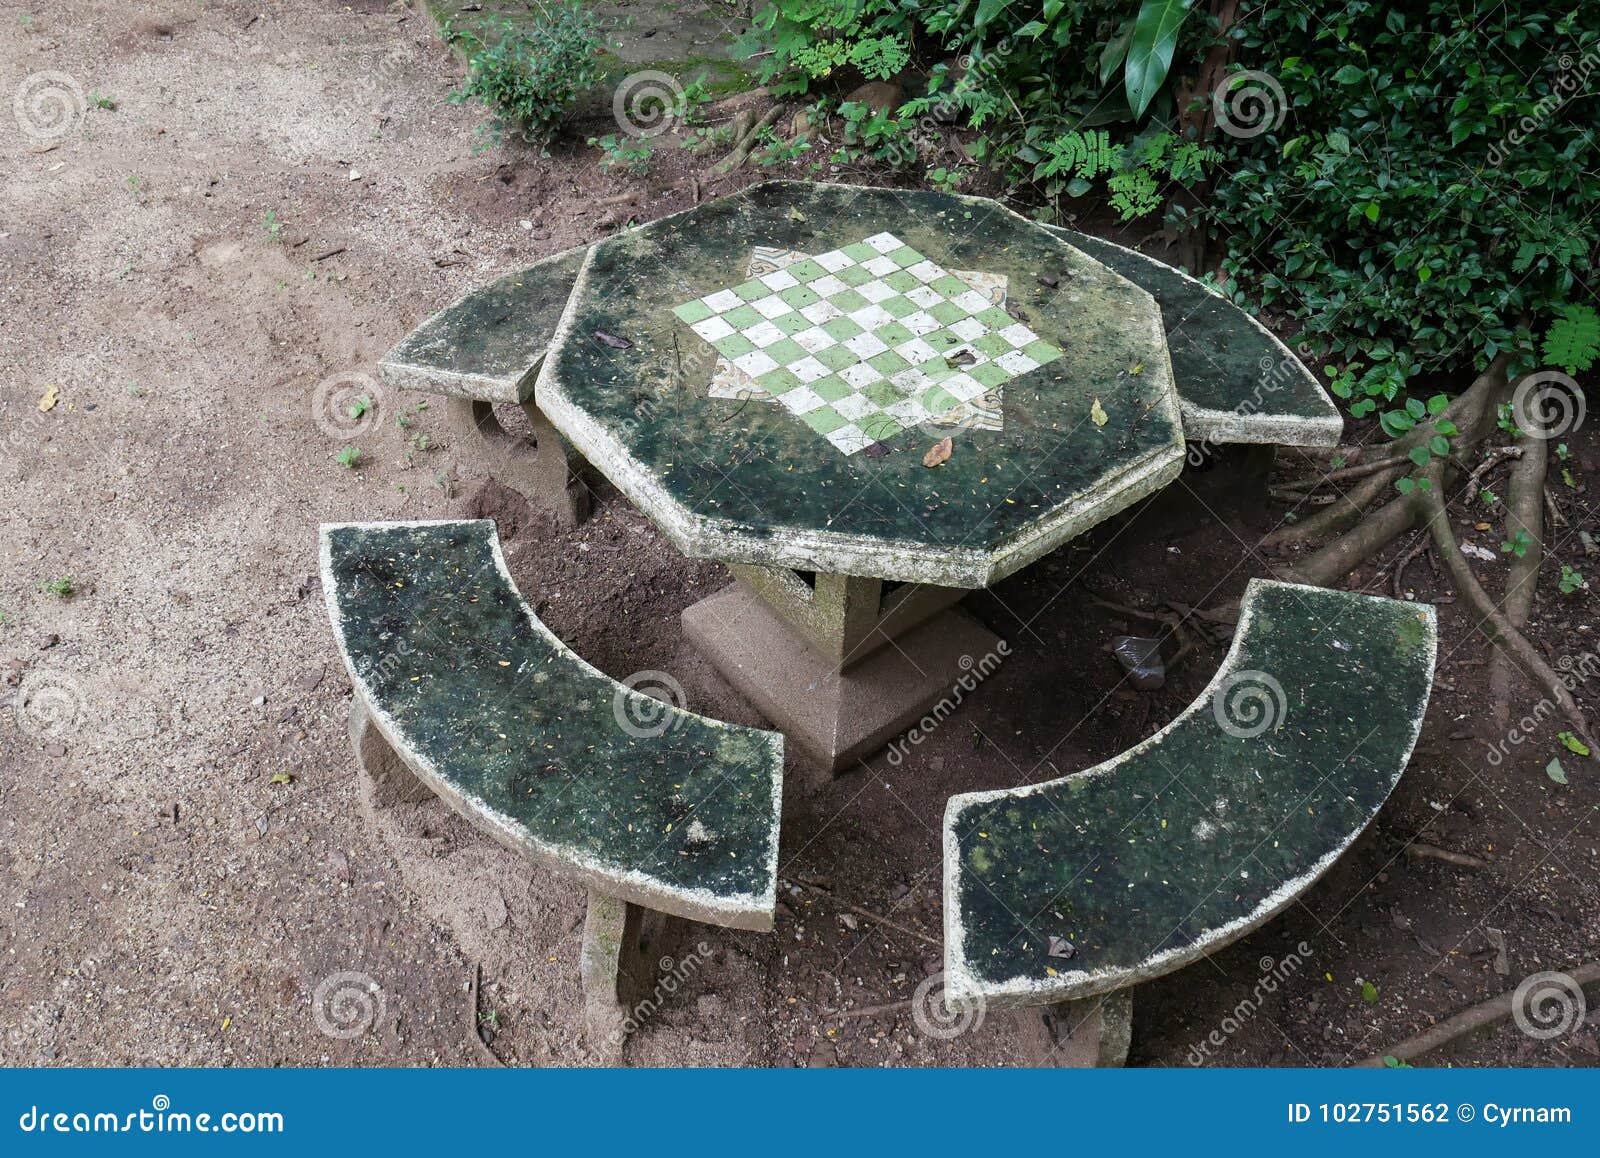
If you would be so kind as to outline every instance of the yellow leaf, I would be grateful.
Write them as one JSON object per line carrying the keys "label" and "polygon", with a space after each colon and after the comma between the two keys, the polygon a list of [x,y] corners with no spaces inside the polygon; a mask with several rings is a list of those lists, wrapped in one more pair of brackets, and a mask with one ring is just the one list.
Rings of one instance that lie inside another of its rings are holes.
{"label": "yellow leaf", "polygon": [[1047,966],[1046,971],[1047,975],[1051,977],[1058,977],[1059,975],[1055,969]]}
{"label": "yellow leaf", "polygon": [[953,451],[953,441],[950,437],[946,437],[931,447],[925,454],[922,461],[924,466],[930,468],[937,467],[950,458]]}
{"label": "yellow leaf", "polygon": [[60,391],[58,386],[50,385],[38,401],[38,410],[42,412],[48,412],[56,406],[60,397]]}
{"label": "yellow leaf", "polygon": [[225,1017],[222,1023],[221,1028],[226,1031],[231,1025],[231,1016],[229,1017]]}
{"label": "yellow leaf", "polygon": [[1102,428],[1108,421],[1108,415],[1097,396],[1093,401],[1090,416],[1095,425]]}

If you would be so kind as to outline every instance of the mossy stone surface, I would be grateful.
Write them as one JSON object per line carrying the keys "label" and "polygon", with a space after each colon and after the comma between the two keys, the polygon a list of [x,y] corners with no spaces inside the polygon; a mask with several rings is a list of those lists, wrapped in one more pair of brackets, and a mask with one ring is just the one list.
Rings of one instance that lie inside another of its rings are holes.
{"label": "mossy stone surface", "polygon": [[1187,437],[1194,441],[1274,443],[1284,445],[1335,445],[1344,427],[1337,409],[1313,374],[1251,315],[1202,282],[1169,265],[1109,241],[1057,227],[1049,227],[1068,242],[1150,292],[1160,305]]}
{"label": "mossy stone surface", "polygon": [[1236,642],[1211,687],[1170,726],[1118,758],[1064,779],[1026,788],[953,797],[946,813],[946,953],[952,1001],[1034,1004],[1110,991],[1169,971],[1252,930],[1308,887],[1373,819],[1406,766],[1428,702],[1437,643],[1432,607],[1256,579],[1244,599]]}
{"label": "mossy stone surface", "polygon": [[337,525],[322,530],[328,605],[354,680],[395,748],[459,809],[506,841],[573,870],[604,891],[670,912],[752,928],[770,922],[774,895],[782,738],[774,733],[728,725],[671,708],[615,682],[578,659],[534,618],[505,574],[492,521]]}
{"label": "mossy stone surface", "polygon": [[[1169,481],[1182,466],[1183,437],[1158,310],[1148,294],[1035,224],[984,198],[798,182],[770,182],[600,242],[592,250],[536,388],[539,405],[561,431],[688,555],[974,588],[992,582]],[[708,395],[717,352],[672,311],[687,302],[743,282],[752,245],[819,253],[854,246],[886,230],[943,267],[1002,275],[1009,281],[1008,308],[1063,355],[1004,384],[1005,429],[959,431],[950,458],[935,469],[923,465],[924,455],[944,434],[913,427],[881,440],[877,449],[846,456],[784,408]]]}

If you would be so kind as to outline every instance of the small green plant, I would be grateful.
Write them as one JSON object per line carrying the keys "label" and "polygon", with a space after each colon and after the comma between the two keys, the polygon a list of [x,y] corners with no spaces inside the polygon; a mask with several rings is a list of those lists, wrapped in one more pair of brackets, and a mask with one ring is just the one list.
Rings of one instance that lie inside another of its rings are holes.
{"label": "small green plant", "polygon": [[1361,993],[1363,1001],[1369,1004],[1375,1004],[1379,999],[1379,990],[1375,985],[1368,981],[1362,981],[1361,986]]}
{"label": "small green plant", "polygon": [[1516,424],[1514,409],[1510,402],[1502,402],[1497,405],[1497,425],[1499,429],[1506,433],[1514,439],[1522,437],[1524,433]]}
{"label": "small green plant", "polygon": [[1587,582],[1583,575],[1577,570],[1569,565],[1562,564],[1559,582],[1559,590],[1562,595],[1569,597],[1587,588]]}
{"label": "small green plant", "polygon": [[1562,306],[1560,318],[1551,324],[1546,333],[1541,350],[1544,362],[1559,366],[1569,375],[1590,369],[1600,355],[1600,314],[1587,304]]}
{"label": "small green plant", "polygon": [[0,627],[8,626],[10,621],[9,616],[6,612],[0,610]]}
{"label": "small green plant", "polygon": [[103,94],[96,90],[90,92],[89,101],[96,108],[107,111],[115,111],[118,106],[116,100],[107,94]]}
{"label": "small green plant", "polygon": [[604,154],[600,162],[601,168],[609,172],[619,168],[636,175],[646,173],[653,155],[653,147],[648,140],[632,137],[625,134],[609,134],[602,138],[588,138],[588,144],[600,148]]}
{"label": "small green plant", "polygon": [[348,417],[352,420],[358,420],[372,409],[372,399],[365,394],[355,399],[347,409]]}
{"label": "small green plant", "polygon": [[38,588],[41,593],[49,594],[61,599],[70,598],[76,591],[75,582],[71,576],[64,576],[52,580],[48,580],[40,583]]}
{"label": "small green plant", "polygon": [[752,155],[761,166],[768,166],[796,161],[812,148],[808,140],[801,138],[786,140],[780,137],[774,128],[768,126],[763,130],[758,142],[760,151],[752,150]]}
{"label": "small green plant", "polygon": [[353,470],[358,466],[362,456],[361,450],[354,446],[345,446],[335,457],[336,462],[347,469]]}
{"label": "small green plant", "polygon": [[1486,506],[1492,507],[1499,501],[1499,497],[1495,492],[1485,486],[1479,493],[1479,500]]}
{"label": "small green plant", "polygon": [[449,97],[454,104],[473,99],[496,110],[498,117],[495,128],[499,134],[513,128],[529,143],[544,147],[579,95],[601,83],[605,75],[600,58],[605,42],[599,17],[575,1],[567,4],[551,4],[544,8],[537,23],[519,25],[503,17],[491,24],[501,34],[493,44],[471,34],[461,34],[473,44],[465,86]]}
{"label": "small green plant", "polygon": [[263,230],[269,242],[275,243],[281,242],[284,224],[279,218],[275,211],[269,209],[265,212],[262,222]]}
{"label": "small green plant", "polygon": [[1558,734],[1558,739],[1567,750],[1581,757],[1586,757],[1590,755],[1590,748],[1571,731],[1563,731]]}
{"label": "small green plant", "polygon": [[141,179],[137,174],[129,176],[126,180],[126,186],[130,192],[137,193],[141,186]]}
{"label": "small green plant", "polygon": [[1393,1055],[1384,1055],[1383,1061],[1386,1068],[1397,1069],[1403,1069],[1414,1068],[1409,1062]]}
{"label": "small green plant", "polygon": [[1528,549],[1533,543],[1532,536],[1525,530],[1518,529],[1510,539],[1501,543],[1501,552],[1520,558],[1525,557]]}

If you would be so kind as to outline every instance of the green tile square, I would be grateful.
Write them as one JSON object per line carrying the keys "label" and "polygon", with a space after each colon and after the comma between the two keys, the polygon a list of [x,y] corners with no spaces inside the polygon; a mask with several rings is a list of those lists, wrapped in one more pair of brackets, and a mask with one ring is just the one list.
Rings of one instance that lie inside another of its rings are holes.
{"label": "green tile square", "polygon": [[976,319],[992,330],[999,330],[1007,328],[1015,323],[1016,319],[1012,318],[1005,310],[997,306],[992,306],[974,315]]}
{"label": "green tile square", "polygon": [[827,271],[813,259],[806,258],[787,266],[783,268],[802,283],[809,282],[824,275]]}
{"label": "green tile square", "polygon": [[880,307],[893,317],[899,319],[918,311],[920,307],[905,297],[898,294],[879,303]]}
{"label": "green tile square", "polygon": [[1060,355],[1060,351],[1050,343],[1039,338],[1022,348],[1022,352],[1035,361],[1042,364],[1053,360]]}
{"label": "green tile square", "polygon": [[808,356],[808,352],[791,338],[786,337],[764,348],[764,352],[781,366],[786,366],[803,359]]}
{"label": "green tile square", "polygon": [[746,304],[734,308],[723,315],[724,319],[738,330],[745,330],[759,323],[764,320],[763,316],[750,305]]}
{"label": "green tile square", "polygon": [[998,357],[1012,351],[1013,348],[1009,342],[994,332],[980,336],[971,343],[974,349],[992,358]]}
{"label": "green tile square", "polygon": [[897,421],[884,414],[873,414],[857,419],[856,423],[866,436],[877,441],[883,441],[897,436],[903,428]]}
{"label": "green tile square", "polygon": [[957,278],[947,273],[929,284],[932,289],[947,298],[952,298],[969,291],[971,287]]}
{"label": "green tile square", "polygon": [[944,414],[959,404],[959,400],[937,385],[929,389],[920,396],[919,400],[929,415],[936,416]]}
{"label": "green tile square", "polygon": [[780,367],[760,376],[757,380],[757,384],[774,396],[781,395],[801,385],[800,379],[790,370]]}
{"label": "green tile square", "polygon": [[967,344],[948,330],[940,329],[923,336],[922,340],[942,356],[946,352]]}
{"label": "green tile square", "polygon": [[745,302],[751,302],[770,295],[772,291],[758,280],[751,280],[734,287],[733,292]]}
{"label": "green tile square", "polygon": [[874,333],[881,341],[890,346],[896,346],[910,340],[914,336],[910,330],[896,322],[891,322],[877,328]]}
{"label": "green tile square", "polygon": [[841,248],[840,253],[858,263],[869,261],[878,256],[878,251],[861,241]]}
{"label": "green tile square", "polygon": [[779,292],[778,297],[797,311],[822,299],[818,293],[803,285],[788,288]]}
{"label": "green tile square", "polygon": [[858,286],[872,279],[873,275],[861,266],[856,265],[847,267],[837,272],[835,276],[847,286]]}
{"label": "green tile square", "polygon": [[864,308],[870,304],[867,299],[854,290],[848,288],[828,297],[828,302],[844,313],[848,314]]}
{"label": "green tile square", "polygon": [[791,312],[770,320],[774,325],[786,335],[792,335],[806,329],[812,328],[812,323],[798,312]]}
{"label": "green tile square", "polygon": [[755,349],[754,343],[742,334],[738,333],[733,333],[722,338],[713,343],[713,347],[724,357],[731,360],[748,353]]}
{"label": "green tile square", "polygon": [[825,435],[846,425],[849,421],[829,406],[824,406],[799,416],[801,420],[816,433]]}
{"label": "green tile square", "polygon": [[854,387],[839,377],[831,375],[811,382],[809,388],[820,397],[830,402],[835,402],[856,392]]}
{"label": "green tile square", "polygon": [[902,246],[901,248],[891,251],[885,255],[903,270],[924,260],[923,256],[909,246]]}
{"label": "green tile square", "polygon": [[941,357],[926,361],[916,366],[916,370],[932,383],[937,383],[957,372]]}
{"label": "green tile square", "polygon": [[675,315],[687,324],[693,324],[713,316],[714,311],[697,299],[675,307],[673,311]]}
{"label": "green tile square", "polygon": [[1013,376],[993,361],[988,361],[966,368],[966,373],[986,387],[992,389],[999,386]]}
{"label": "green tile square", "polygon": [[922,283],[902,268],[885,276],[882,280],[885,284],[898,293],[902,294],[914,289]]}
{"label": "green tile square", "polygon": [[970,316],[969,312],[949,301],[942,301],[929,308],[928,313],[942,324],[947,326]]}
{"label": "green tile square", "polygon": [[[838,342],[842,343],[862,333],[862,328],[848,317],[838,317],[830,320],[822,325],[822,330]],[[857,305],[856,309],[862,308]]]}
{"label": "green tile square", "polygon": [[906,396],[904,392],[888,381],[884,380],[869,384],[860,392],[876,405],[882,407],[888,407],[904,400]]}
{"label": "green tile square", "polygon": [[887,377],[893,375],[910,368],[910,363],[899,355],[890,350],[868,359],[868,364]]}
{"label": "green tile square", "polygon": [[855,353],[841,345],[834,345],[812,355],[820,362],[830,370],[839,371],[857,363],[861,360]]}

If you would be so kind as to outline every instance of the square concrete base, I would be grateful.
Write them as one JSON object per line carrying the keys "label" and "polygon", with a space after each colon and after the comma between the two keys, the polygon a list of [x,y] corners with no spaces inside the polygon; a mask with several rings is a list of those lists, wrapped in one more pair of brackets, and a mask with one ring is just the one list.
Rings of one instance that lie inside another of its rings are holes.
{"label": "square concrete base", "polygon": [[682,618],[686,636],[708,658],[729,683],[754,704],[793,743],[828,770],[835,772],[870,754],[907,729],[943,699],[956,705],[1003,658],[1004,646],[999,637],[956,608],[944,611],[880,648],[844,673],[810,646],[759,596],[737,583],[685,609]]}

